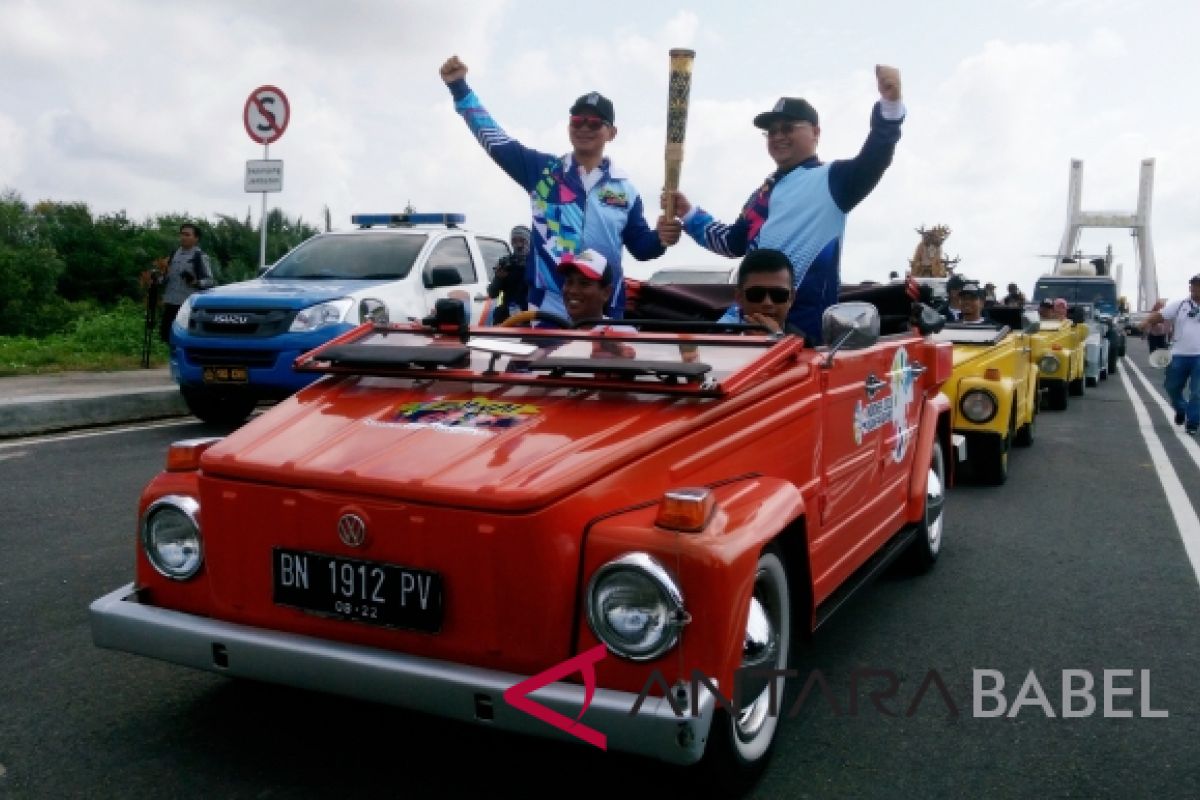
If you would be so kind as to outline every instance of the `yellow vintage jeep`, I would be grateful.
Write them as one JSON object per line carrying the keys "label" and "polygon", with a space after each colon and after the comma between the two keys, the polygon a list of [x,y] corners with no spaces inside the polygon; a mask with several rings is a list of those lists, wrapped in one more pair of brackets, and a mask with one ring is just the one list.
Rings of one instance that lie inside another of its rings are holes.
{"label": "yellow vintage jeep", "polygon": [[940,389],[950,401],[953,433],[964,437],[966,445],[966,474],[976,482],[998,486],[1007,479],[1009,450],[1012,445],[1027,446],[1033,443],[1035,421],[1038,408],[1038,367],[1029,359],[1032,333],[1022,330],[1018,312],[1014,327],[994,322],[983,324],[948,324],[933,338],[953,343],[953,373]]}
{"label": "yellow vintage jeep", "polygon": [[1064,410],[1068,407],[1069,395],[1082,395],[1084,384],[1084,343],[1088,334],[1087,326],[1075,324],[1068,320],[1041,320],[1038,332],[1032,335],[1032,349],[1029,355],[1031,360],[1039,368],[1038,379],[1039,389],[1044,390],[1047,409]]}

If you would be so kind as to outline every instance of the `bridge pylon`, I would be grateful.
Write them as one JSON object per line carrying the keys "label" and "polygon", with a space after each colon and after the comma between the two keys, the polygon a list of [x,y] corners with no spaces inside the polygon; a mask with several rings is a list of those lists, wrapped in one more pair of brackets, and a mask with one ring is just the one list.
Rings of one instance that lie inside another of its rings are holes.
{"label": "bridge pylon", "polygon": [[1081,204],[1083,160],[1073,159],[1070,164],[1067,225],[1059,249],[1055,269],[1057,273],[1064,261],[1071,258],[1077,248],[1082,228],[1128,228],[1134,238],[1138,288],[1137,309],[1148,310],[1159,298],[1155,263],[1150,232],[1154,168],[1155,159],[1142,159],[1136,211],[1130,212],[1106,211],[1082,211]]}

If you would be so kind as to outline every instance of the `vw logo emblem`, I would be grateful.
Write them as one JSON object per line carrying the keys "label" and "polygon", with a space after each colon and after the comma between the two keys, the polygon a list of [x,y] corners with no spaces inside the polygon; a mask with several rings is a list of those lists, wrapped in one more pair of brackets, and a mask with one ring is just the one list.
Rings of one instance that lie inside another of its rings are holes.
{"label": "vw logo emblem", "polygon": [[366,523],[360,516],[348,512],[340,517],[337,524],[337,531],[339,539],[346,545],[350,547],[359,547],[363,545],[366,539]]}

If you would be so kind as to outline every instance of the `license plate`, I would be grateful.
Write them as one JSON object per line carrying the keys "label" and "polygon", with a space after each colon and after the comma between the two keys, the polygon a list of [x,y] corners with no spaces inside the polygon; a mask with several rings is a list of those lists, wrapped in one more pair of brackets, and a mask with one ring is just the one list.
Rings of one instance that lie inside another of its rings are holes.
{"label": "license plate", "polygon": [[410,629],[433,633],[440,630],[443,616],[443,596],[442,579],[439,573],[404,566],[337,557],[322,554],[276,548],[273,552],[273,599],[276,604],[297,608],[318,615],[388,627]]}
{"label": "license plate", "polygon": [[241,366],[211,366],[203,368],[203,382],[208,383],[248,383],[248,368]]}

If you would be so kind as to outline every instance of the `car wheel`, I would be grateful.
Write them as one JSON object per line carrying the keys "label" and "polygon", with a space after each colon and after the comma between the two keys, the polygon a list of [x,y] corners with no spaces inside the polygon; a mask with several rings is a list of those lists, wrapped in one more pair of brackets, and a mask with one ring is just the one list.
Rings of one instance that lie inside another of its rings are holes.
{"label": "car wheel", "polygon": [[[1098,386],[1099,377],[1086,377],[1084,380],[1085,386],[1090,388]],[[1079,393],[1082,394],[1082,392]]]}
{"label": "car wheel", "polygon": [[[780,718],[783,713],[784,679],[780,677],[765,678],[742,673],[745,677],[733,696],[744,698],[734,714],[718,707],[705,756],[708,774],[723,788],[737,790],[746,788],[757,779],[769,760]],[[791,600],[788,575],[779,549],[771,544],[762,553],[758,561],[742,644],[742,671],[767,670],[782,671],[787,669],[791,652]],[[772,691],[771,681],[777,683]]]}
{"label": "car wheel", "polygon": [[1085,382],[1083,378],[1078,378],[1069,382],[1068,393],[1073,396],[1082,396],[1084,393],[1084,384]]}
{"label": "car wheel", "polygon": [[968,461],[972,476],[976,482],[987,485],[1002,485],[1006,481],[1008,473],[1008,462],[1010,437],[993,434],[978,434],[968,438]]}
{"label": "car wheel", "polygon": [[1016,433],[1013,439],[1013,444],[1022,447],[1028,447],[1032,445],[1034,441],[1037,416],[1037,410],[1034,409],[1029,422],[1019,428]]}
{"label": "car wheel", "polygon": [[1110,350],[1110,356],[1108,360],[1107,371],[1109,375],[1117,373],[1117,364],[1120,357],[1123,356],[1123,352],[1121,352],[1115,347]]}
{"label": "car wheel", "polygon": [[244,422],[253,411],[257,403],[257,399],[252,393],[233,391],[215,391],[210,389],[184,386],[180,391],[189,411],[204,422],[212,424],[237,426]]}
{"label": "car wheel", "polygon": [[1047,409],[1061,411],[1067,409],[1069,404],[1069,393],[1067,383],[1062,381],[1058,381],[1047,385],[1046,389]]}
{"label": "car wheel", "polygon": [[944,524],[944,509],[946,486],[944,457],[940,442],[934,440],[926,488],[926,494],[923,514],[916,537],[906,553],[906,560],[911,570],[918,573],[928,571],[938,559],[941,550]]}

